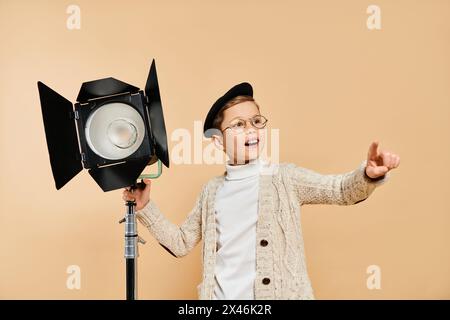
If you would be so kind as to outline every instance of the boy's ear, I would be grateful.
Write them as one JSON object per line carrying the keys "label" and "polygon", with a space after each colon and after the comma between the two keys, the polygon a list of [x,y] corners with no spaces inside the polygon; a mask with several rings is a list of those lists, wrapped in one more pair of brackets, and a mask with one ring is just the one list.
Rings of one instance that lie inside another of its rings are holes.
{"label": "boy's ear", "polygon": [[224,150],[223,141],[223,137],[218,135],[212,135],[211,138],[212,139],[215,146],[220,150]]}

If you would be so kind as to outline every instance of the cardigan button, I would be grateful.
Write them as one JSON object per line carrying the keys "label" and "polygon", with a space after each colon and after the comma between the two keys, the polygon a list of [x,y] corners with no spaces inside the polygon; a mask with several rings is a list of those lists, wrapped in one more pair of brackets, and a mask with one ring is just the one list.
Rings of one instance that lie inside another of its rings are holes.
{"label": "cardigan button", "polygon": [[268,285],[270,283],[270,279],[268,278],[264,278],[263,277],[262,282],[264,285]]}
{"label": "cardigan button", "polygon": [[268,245],[268,241],[264,239],[260,241],[260,245],[264,247],[266,247]]}

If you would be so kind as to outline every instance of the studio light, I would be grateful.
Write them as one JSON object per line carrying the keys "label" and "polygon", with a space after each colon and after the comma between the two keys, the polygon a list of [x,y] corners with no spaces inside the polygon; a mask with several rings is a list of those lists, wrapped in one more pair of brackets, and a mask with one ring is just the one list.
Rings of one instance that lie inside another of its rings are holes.
{"label": "studio light", "polygon": [[[38,82],[38,86],[49,157],[56,188],[59,190],[81,171],[84,167],[104,192],[125,187],[133,189],[143,186],[135,181],[139,178],[158,178],[162,171],[162,163],[169,168],[169,161],[166,132],[158,83],[155,63],[153,59],[144,91],[134,86],[113,78],[108,78],[82,83],[74,108],[71,102],[41,82]],[[125,224],[126,293],[127,300],[136,300],[138,243],[146,243],[137,234],[137,220],[135,212],[135,201],[126,201],[127,210],[125,216],[120,222]],[[145,166],[158,163],[158,173],[154,175],[141,175]]]}
{"label": "studio light", "polygon": [[40,81],[38,85],[49,156],[56,188],[60,189],[84,168],[89,169],[89,173],[104,192],[133,185],[147,165],[151,165],[159,160],[168,168],[169,162],[166,133],[155,64],[153,59],[145,88],[145,92],[134,86],[113,78],[107,78],[83,83],[79,92],[74,110],[72,103]]}

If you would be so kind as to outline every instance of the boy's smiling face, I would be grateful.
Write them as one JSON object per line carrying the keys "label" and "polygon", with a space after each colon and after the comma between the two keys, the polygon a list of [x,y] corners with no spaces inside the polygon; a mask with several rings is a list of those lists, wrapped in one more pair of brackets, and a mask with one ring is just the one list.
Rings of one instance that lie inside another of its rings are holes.
{"label": "boy's smiling face", "polygon": [[[225,152],[230,157],[230,164],[244,164],[251,160],[258,158],[260,155],[265,142],[265,129],[259,129],[254,127],[251,123],[250,119],[257,115],[260,115],[260,111],[253,101],[245,101],[232,106],[223,111],[223,118],[220,129],[222,132],[222,136],[217,135],[213,135],[212,138],[216,146]],[[233,129],[229,128],[238,119],[247,120],[243,131],[239,133],[235,132]]]}

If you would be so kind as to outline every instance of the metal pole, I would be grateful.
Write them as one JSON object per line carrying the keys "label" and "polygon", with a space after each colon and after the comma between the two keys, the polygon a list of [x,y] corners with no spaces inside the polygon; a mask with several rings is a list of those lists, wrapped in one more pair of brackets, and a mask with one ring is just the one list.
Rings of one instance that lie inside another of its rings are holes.
{"label": "metal pole", "polygon": [[120,221],[120,223],[125,222],[125,248],[126,270],[126,300],[137,300],[137,259],[139,255],[138,252],[138,242],[145,244],[145,241],[138,236],[137,229],[137,220],[135,212],[135,201],[126,201],[127,210],[125,218]]}
{"label": "metal pole", "polygon": [[136,289],[137,259],[138,255],[137,240],[137,229],[136,218],[134,210],[135,206],[135,201],[127,201],[126,205],[127,207],[127,212],[125,218],[125,248],[126,270],[126,294],[127,300],[133,300],[137,299]]}

